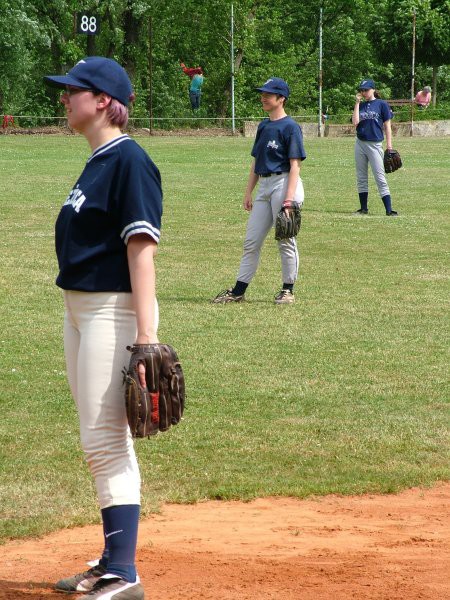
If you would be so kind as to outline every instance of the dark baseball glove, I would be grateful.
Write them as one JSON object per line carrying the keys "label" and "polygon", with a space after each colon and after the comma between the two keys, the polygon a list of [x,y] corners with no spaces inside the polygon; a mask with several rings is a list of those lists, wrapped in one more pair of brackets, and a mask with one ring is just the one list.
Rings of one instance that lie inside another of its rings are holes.
{"label": "dark baseball glove", "polygon": [[391,149],[393,150],[386,149],[384,155],[384,168],[386,173],[391,173],[397,170],[402,167],[402,161],[400,155],[398,151]]}
{"label": "dark baseball glove", "polygon": [[[136,344],[126,348],[132,353],[128,369],[124,368],[125,401],[128,421],[132,436],[138,438],[154,435],[160,431],[165,431],[180,421],[184,410],[185,400],[185,386],[183,372],[177,354],[171,346],[157,343],[158,344]],[[146,388],[141,387],[138,372],[138,366],[141,362],[145,367]]]}
{"label": "dark baseball glove", "polygon": [[301,210],[297,202],[284,202],[276,218],[275,227],[275,240],[281,240],[296,237],[300,229],[301,223]]}

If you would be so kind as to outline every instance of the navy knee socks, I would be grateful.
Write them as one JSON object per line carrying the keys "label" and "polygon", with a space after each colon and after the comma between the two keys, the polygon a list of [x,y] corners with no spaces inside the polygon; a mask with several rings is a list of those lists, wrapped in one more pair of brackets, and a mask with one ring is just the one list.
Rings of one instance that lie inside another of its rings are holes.
{"label": "navy knee socks", "polygon": [[389,214],[392,210],[391,201],[391,197],[389,194],[382,197],[382,200],[386,210],[386,214]]}
{"label": "navy knee socks", "polygon": [[100,563],[106,568],[108,573],[116,575],[131,583],[136,581],[135,555],[136,550],[140,505],[120,505],[106,508],[101,511],[103,521],[105,541],[105,548]]}
{"label": "navy knee socks", "polygon": [[360,195],[359,196],[361,208],[363,210],[368,210],[368,192],[362,192],[358,194]]}

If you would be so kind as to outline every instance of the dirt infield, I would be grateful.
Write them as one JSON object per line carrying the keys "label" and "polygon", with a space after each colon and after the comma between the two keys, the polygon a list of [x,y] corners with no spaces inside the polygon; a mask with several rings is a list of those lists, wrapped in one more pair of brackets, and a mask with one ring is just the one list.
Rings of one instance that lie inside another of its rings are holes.
{"label": "dirt infield", "polygon": [[[207,502],[194,505],[165,505],[159,515],[153,515],[141,524],[138,551],[138,568],[149,600],[253,600],[257,599],[346,600],[352,598],[359,600],[443,600],[450,597],[449,579],[450,565],[450,521],[449,516],[450,484],[442,483],[429,490],[415,488],[396,495],[345,497],[330,496],[316,499],[267,498],[248,503],[232,502]],[[62,595],[52,591],[53,581],[84,568],[84,561],[95,557],[101,543],[101,530],[99,525],[57,532],[38,540],[14,541],[0,548],[0,598],[11,600],[61,599]]]}

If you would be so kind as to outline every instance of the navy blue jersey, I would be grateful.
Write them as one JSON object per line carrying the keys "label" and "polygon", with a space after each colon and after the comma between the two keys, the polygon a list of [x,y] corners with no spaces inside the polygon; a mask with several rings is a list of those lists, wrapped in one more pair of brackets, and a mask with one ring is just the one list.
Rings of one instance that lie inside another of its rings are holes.
{"label": "navy blue jersey", "polygon": [[297,159],[304,160],[306,156],[303,144],[303,139],[300,126],[291,117],[287,116],[280,119],[272,121],[269,119],[265,119],[259,124],[253,148],[251,154],[255,159],[255,173],[259,175],[270,173],[283,172],[290,172],[290,159]]}
{"label": "navy blue jersey", "polygon": [[392,118],[392,112],[387,102],[379,99],[374,99],[374,100],[360,103],[359,110],[359,115],[360,121],[356,128],[357,137],[363,141],[371,141],[380,142],[384,140],[383,129],[384,122]]}
{"label": "navy blue jersey", "polygon": [[162,194],[160,173],[145,151],[133,140],[126,135],[122,135],[96,149],[88,160],[81,175],[64,203],[56,222],[55,231],[55,243],[60,272],[55,283],[63,289],[93,292],[106,291],[131,292],[126,245],[133,234],[144,233],[151,237],[155,242],[159,242],[162,211]]}

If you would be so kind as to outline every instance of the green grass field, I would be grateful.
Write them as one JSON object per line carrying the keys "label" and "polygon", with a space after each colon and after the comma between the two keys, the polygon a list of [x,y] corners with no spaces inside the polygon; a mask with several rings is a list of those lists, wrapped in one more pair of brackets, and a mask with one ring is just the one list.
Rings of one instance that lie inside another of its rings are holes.
{"label": "green grass field", "polygon": [[[358,205],[354,179],[352,139],[306,139],[308,158],[302,167],[306,197],[300,236],[301,270],[294,306],[274,306],[271,299],[280,286],[280,266],[275,243],[268,237],[258,272],[242,305],[216,306],[208,301],[235,280],[246,222],[241,202],[250,162],[251,140],[240,138],[140,138],[162,172],[165,195],[163,238],[157,259],[161,341],[172,343],[180,354],[187,381],[188,404],[183,423],[164,435],[136,442],[142,473],[144,514],[157,509],[161,502],[192,502],[208,498],[245,499],[269,495],[309,496],[333,493],[394,492],[410,486],[427,486],[449,477],[448,428],[448,350],[450,141],[446,139],[397,139],[395,144],[404,158],[404,168],[389,177],[394,207],[401,217],[388,219],[372,184],[369,200],[370,217],[352,216]],[[1,189],[0,355],[1,359],[0,490],[0,539],[40,534],[57,528],[99,521],[95,492],[79,446],[77,417],[66,382],[62,343],[62,299],[54,283],[57,270],[53,247],[53,225],[60,206],[80,172],[90,151],[82,137],[0,136]]]}

